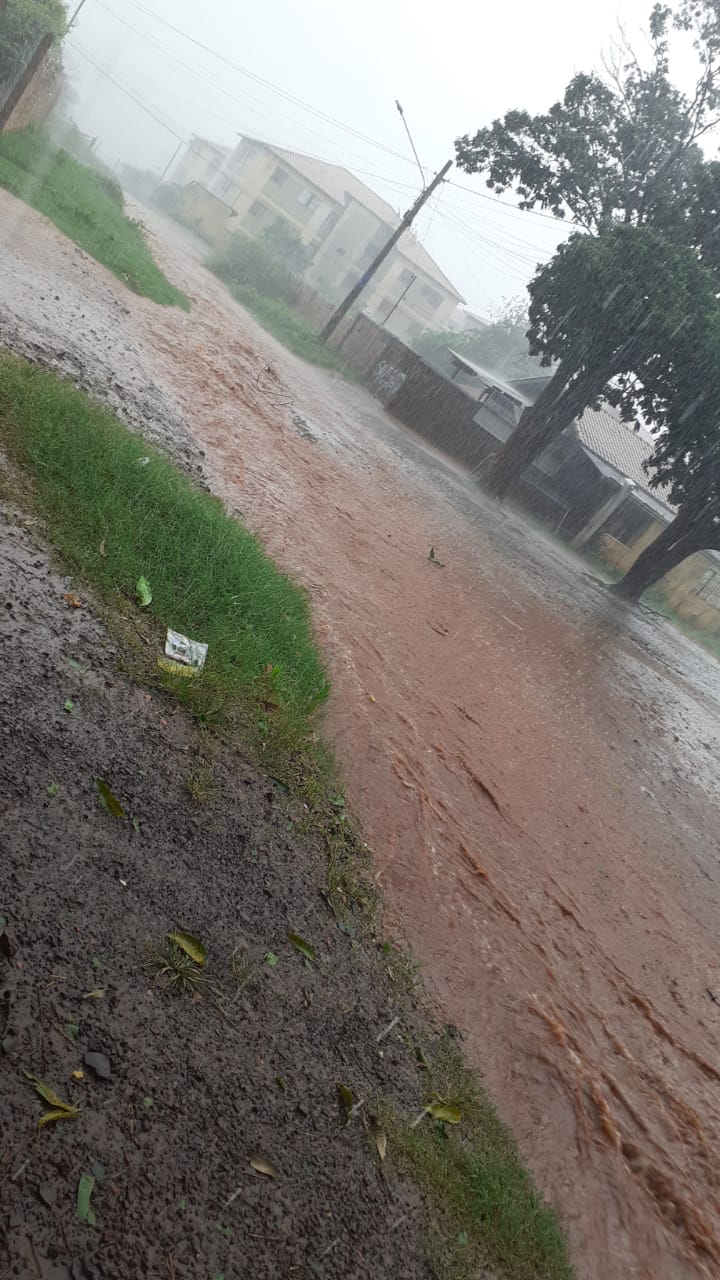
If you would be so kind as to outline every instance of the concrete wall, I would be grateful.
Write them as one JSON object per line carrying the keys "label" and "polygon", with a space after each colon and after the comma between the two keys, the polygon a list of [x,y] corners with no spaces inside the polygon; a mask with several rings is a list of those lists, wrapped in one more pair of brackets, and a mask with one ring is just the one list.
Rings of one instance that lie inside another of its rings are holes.
{"label": "concrete wall", "polygon": [[[720,635],[720,564],[705,552],[698,552],[673,569],[662,581],[662,590],[668,604],[679,617],[698,629],[714,635]],[[602,530],[597,539],[596,548],[601,559],[610,566],[626,572],[645,548],[654,540],[664,527],[660,521],[651,521],[643,532],[628,546],[607,530]],[[698,592],[708,592],[706,596]]]}
{"label": "concrete wall", "polygon": [[180,220],[193,230],[215,248],[222,249],[226,246],[229,237],[236,226],[236,221],[230,217],[231,211],[225,203],[211,193],[201,184],[194,182],[183,188],[179,210]]}
{"label": "concrete wall", "polygon": [[[29,79],[14,107],[0,127],[0,132],[8,132],[21,129],[33,124],[40,124],[44,122],[58,99],[62,83],[62,73],[53,59],[51,50],[44,58]],[[3,94],[0,98],[5,101],[8,94]]]}

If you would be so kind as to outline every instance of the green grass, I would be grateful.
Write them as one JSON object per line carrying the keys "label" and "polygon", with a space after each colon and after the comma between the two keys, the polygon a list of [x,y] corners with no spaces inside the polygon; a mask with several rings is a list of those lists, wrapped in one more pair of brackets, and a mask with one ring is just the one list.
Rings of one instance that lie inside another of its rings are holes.
{"label": "green grass", "polygon": [[514,1141],[472,1073],[466,1067],[449,1037],[445,1037],[428,1070],[427,1093],[459,1109],[463,1117],[458,1125],[444,1124],[428,1116],[416,1125],[399,1118],[390,1105],[382,1104],[379,1120],[388,1135],[388,1156],[421,1187],[426,1203],[429,1259],[439,1280],[474,1280],[484,1267],[505,1280],[571,1280],[574,1275],[561,1226],[554,1212],[541,1198],[522,1163]]}
{"label": "green grass", "polygon": [[251,286],[245,286],[226,281],[227,286],[235,298],[257,319],[259,323],[289,350],[309,363],[347,373],[347,367],[341,358],[332,348],[321,342],[315,331],[302,315],[281,299],[266,297]]}
{"label": "green grass", "polygon": [[109,177],[82,164],[68,153],[56,147],[43,129],[31,128],[0,136],[0,185],[46,216],[65,234],[93,257],[106,266],[132,290],[161,304],[190,308],[186,296],[169,282],[152,258],[141,227],[125,215],[118,197],[119,190]]}
{"label": "green grass", "polygon": [[[147,662],[154,666],[166,625],[210,645],[203,675],[184,679],[154,670],[154,678],[164,684],[205,723],[216,723],[241,717],[245,730],[260,749],[290,747],[311,733],[312,714],[329,689],[312,633],[307,600],[302,592],[274,566],[256,539],[225,513],[219,501],[199,490],[159,453],[121,425],[117,419],[68,384],[6,353],[0,356],[0,435],[12,458],[30,475],[35,503],[67,568],[113,603],[139,628],[155,627]],[[135,600],[135,585],[142,574],[150,581],[153,598],[148,609],[140,609]]]}

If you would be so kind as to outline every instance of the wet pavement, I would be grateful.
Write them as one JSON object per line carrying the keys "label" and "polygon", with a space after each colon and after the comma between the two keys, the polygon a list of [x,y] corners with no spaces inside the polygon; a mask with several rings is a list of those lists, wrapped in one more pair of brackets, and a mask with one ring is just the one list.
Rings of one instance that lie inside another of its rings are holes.
{"label": "wet pavement", "polygon": [[156,255],[169,275],[194,301],[189,315],[136,298],[33,213],[1,192],[1,340],[63,369],[181,459],[203,466],[208,483],[308,589],[334,687],[324,727],[344,766],[350,799],[372,845],[389,915],[424,965],[430,994],[445,1017],[464,1031],[467,1055],[477,1063],[543,1189],[568,1224],[581,1280],[670,1279],[720,1275],[720,1008],[717,748],[720,666],[655,615],[620,609],[581,561],[510,513],[496,509],[459,472],[390,419],[362,388],[301,363],[265,334],[203,269],[197,241],[165,221],[147,213]]}

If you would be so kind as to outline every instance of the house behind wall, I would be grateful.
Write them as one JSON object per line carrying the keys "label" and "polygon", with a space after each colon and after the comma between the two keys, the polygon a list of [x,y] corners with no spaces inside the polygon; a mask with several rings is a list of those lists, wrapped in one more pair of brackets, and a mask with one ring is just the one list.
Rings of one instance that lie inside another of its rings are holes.
{"label": "house behind wall", "polygon": [[[345,168],[246,137],[232,151],[195,137],[171,174],[173,183],[184,185],[198,183],[224,204],[233,216],[226,229],[258,237],[280,217],[298,233],[311,258],[303,278],[308,287],[332,302],[340,300],[356,283],[398,224],[400,218],[386,202]],[[442,328],[463,298],[411,232],[406,232],[361,295],[364,311],[408,342],[425,328]]]}
{"label": "house behind wall", "polygon": [[[664,496],[651,493],[641,463],[652,447],[614,416],[603,411],[564,432],[525,475],[518,495],[522,506],[570,542],[615,495],[620,501],[586,547],[606,564],[624,572],[675,515]],[[345,360],[392,415],[473,475],[481,476],[485,465],[519,419],[525,401],[540,392],[543,379],[523,380],[513,386],[489,379],[479,390],[459,385],[432,367],[396,338],[360,314],[333,341]],[[681,619],[703,632],[720,637],[720,554],[700,551],[672,570],[661,583],[666,602]],[[620,466],[625,457],[631,477]]]}

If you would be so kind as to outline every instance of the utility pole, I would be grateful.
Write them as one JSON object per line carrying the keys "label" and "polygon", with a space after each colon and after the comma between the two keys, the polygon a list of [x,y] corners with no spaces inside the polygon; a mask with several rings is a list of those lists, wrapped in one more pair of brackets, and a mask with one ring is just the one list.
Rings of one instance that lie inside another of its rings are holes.
{"label": "utility pole", "polygon": [[411,224],[419,211],[442,181],[454,162],[449,160],[420,194],[410,209],[406,212],[397,228],[369,266],[332,315],[320,333],[320,340],[326,342],[385,259]]}

